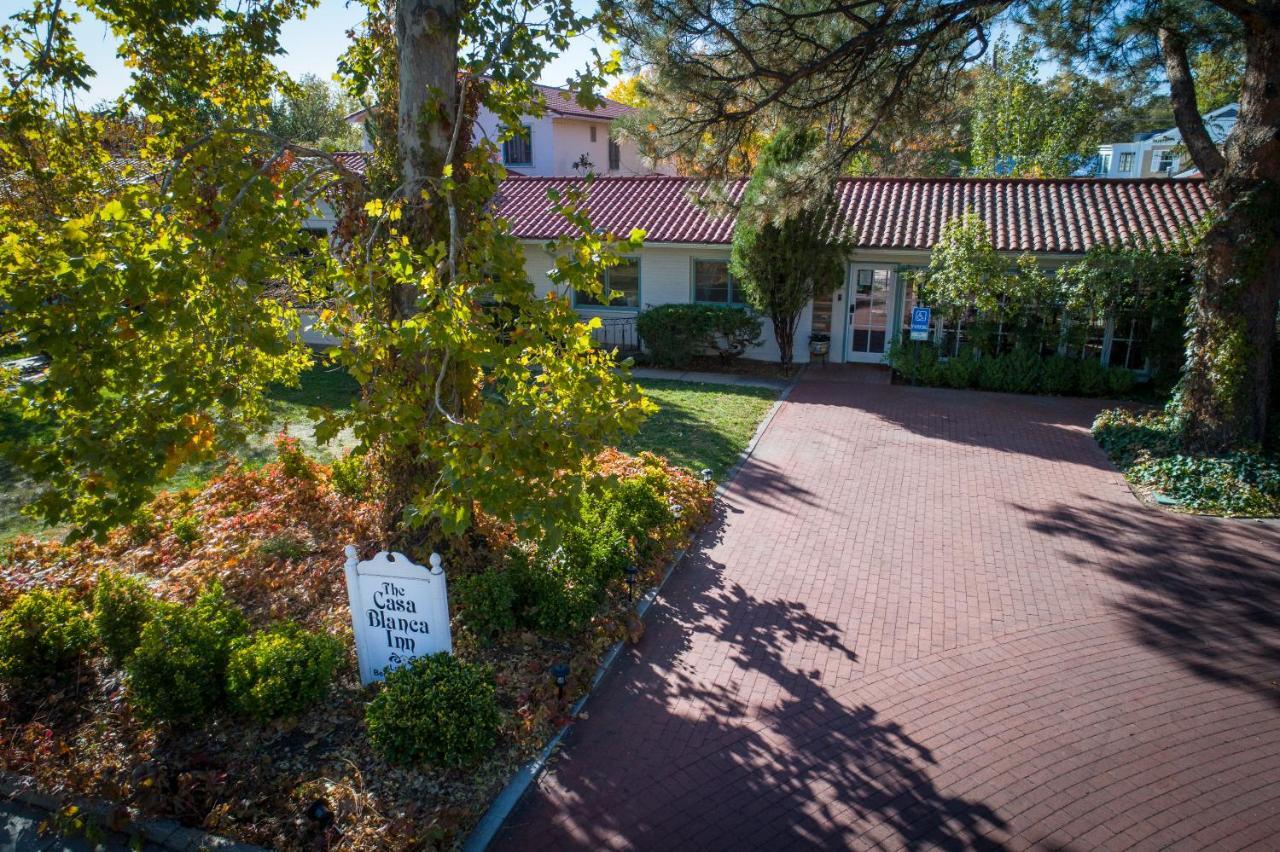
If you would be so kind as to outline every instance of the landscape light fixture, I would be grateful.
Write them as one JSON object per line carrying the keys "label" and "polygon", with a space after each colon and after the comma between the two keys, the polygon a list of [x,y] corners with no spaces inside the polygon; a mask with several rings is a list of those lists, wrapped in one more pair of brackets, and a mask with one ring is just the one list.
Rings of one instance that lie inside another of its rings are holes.
{"label": "landscape light fixture", "polygon": [[569,666],[564,663],[555,663],[550,670],[551,674],[557,686],[557,692],[558,700],[563,701],[564,693],[564,689],[570,670]]}
{"label": "landscape light fixture", "polygon": [[624,568],[624,580],[628,589],[628,602],[634,601],[634,591],[639,571],[638,567],[632,564]]}
{"label": "landscape light fixture", "polygon": [[334,821],[334,815],[324,800],[320,799],[316,799],[310,803],[305,812],[307,819],[317,824],[322,828],[328,828]]}
{"label": "landscape light fixture", "polygon": [[700,473],[701,478],[704,483],[709,483],[712,479],[712,470],[709,468],[703,468]]}

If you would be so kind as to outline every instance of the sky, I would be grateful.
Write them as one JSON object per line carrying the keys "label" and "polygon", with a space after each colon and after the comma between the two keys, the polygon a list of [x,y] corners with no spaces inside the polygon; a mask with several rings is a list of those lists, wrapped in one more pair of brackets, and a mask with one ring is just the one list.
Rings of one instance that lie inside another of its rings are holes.
{"label": "sky", "polygon": [[[348,6],[345,0],[323,0],[304,19],[291,21],[284,26],[282,42],[287,54],[278,59],[278,64],[293,76],[311,73],[327,80],[336,72],[338,58],[347,46],[347,31],[358,23],[361,13],[357,6]],[[116,43],[108,29],[89,14],[81,11],[82,22],[75,27],[75,37],[88,62],[98,73],[90,82],[90,91],[82,98],[85,104],[116,98],[129,84],[128,72],[116,56]],[[593,45],[605,53],[605,46],[593,35],[584,35],[577,38],[567,51],[550,64],[541,82],[552,85],[563,85],[570,75],[587,64]],[[592,0],[575,0],[575,7],[585,12],[593,5]]]}

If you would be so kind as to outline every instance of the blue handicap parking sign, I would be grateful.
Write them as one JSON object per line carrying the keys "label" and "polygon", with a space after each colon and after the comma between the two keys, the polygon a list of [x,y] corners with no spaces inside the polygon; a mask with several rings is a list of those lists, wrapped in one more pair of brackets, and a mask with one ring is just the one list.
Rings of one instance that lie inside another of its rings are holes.
{"label": "blue handicap parking sign", "polygon": [[910,340],[928,340],[929,330],[931,318],[931,308],[927,307],[913,307],[911,315]]}

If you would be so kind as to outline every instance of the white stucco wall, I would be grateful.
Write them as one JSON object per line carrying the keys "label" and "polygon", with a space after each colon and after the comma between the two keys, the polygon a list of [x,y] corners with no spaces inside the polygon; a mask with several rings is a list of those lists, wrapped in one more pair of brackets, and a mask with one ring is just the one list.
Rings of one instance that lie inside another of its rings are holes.
{"label": "white stucco wall", "polygon": [[[640,300],[643,307],[674,303],[688,303],[692,301],[692,265],[694,259],[729,259],[728,247],[662,246],[643,247],[640,252]],[[538,294],[542,296],[554,288],[547,272],[554,267],[551,257],[539,243],[525,244],[526,271]],[[762,320],[762,344],[749,350],[744,357],[756,360],[777,361],[779,353],[769,320]],[[809,305],[803,312],[796,334],[794,359],[797,363],[808,361],[808,339],[811,327],[812,309]],[[603,317],[631,316],[639,312],[635,309],[613,309],[590,307],[580,309],[579,313],[585,317],[596,315]]]}

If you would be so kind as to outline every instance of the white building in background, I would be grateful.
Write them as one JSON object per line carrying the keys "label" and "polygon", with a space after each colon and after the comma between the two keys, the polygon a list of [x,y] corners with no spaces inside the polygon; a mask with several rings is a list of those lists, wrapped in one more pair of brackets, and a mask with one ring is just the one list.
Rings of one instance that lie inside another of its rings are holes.
{"label": "white building in background", "polygon": [[[1116,179],[1152,177],[1195,177],[1200,175],[1182,144],[1181,132],[1175,127],[1166,130],[1140,134],[1131,142],[1107,143],[1099,146],[1096,177]],[[1238,113],[1238,104],[1233,103],[1209,112],[1203,116],[1209,135],[1220,148],[1235,126]]]}
{"label": "white building in background", "polygon": [[[614,121],[636,111],[631,107],[607,98],[596,109],[587,109],[577,103],[571,91],[539,84],[547,109],[541,117],[524,116],[520,122],[524,132],[500,145],[499,158],[512,174],[541,177],[583,177],[590,171],[596,175],[621,176],[671,175],[676,173],[672,165],[665,162],[654,162],[642,157],[635,142],[621,138],[614,131]],[[497,144],[501,124],[495,114],[482,106],[475,122],[475,140],[488,139]],[[356,124],[364,123],[365,111],[361,110],[347,116],[347,121]]]}

